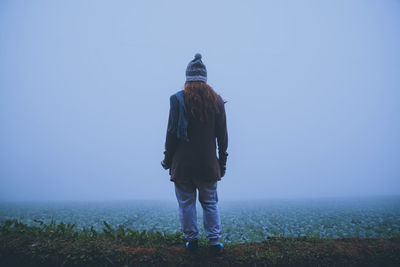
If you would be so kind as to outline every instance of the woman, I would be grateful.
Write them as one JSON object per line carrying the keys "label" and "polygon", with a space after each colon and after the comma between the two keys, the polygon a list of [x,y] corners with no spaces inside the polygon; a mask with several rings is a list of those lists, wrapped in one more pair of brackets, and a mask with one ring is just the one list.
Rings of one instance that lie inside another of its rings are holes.
{"label": "woman", "polygon": [[[186,245],[187,249],[192,252],[198,248],[199,231],[197,225],[196,200],[196,189],[199,194],[199,201],[203,209],[203,221],[211,251],[217,253],[221,251],[222,245],[219,241],[221,234],[221,224],[217,206],[218,199],[217,192],[217,182],[224,176],[226,168],[228,138],[224,102],[220,96],[207,84],[207,71],[200,54],[196,54],[194,59],[188,65],[186,71],[186,81],[184,89],[170,97],[170,111],[165,146],[164,159],[161,163],[164,168],[168,169],[175,186],[175,191],[179,206],[179,211],[181,226],[185,237],[188,241]],[[218,144],[218,159],[216,155],[216,144]]]}

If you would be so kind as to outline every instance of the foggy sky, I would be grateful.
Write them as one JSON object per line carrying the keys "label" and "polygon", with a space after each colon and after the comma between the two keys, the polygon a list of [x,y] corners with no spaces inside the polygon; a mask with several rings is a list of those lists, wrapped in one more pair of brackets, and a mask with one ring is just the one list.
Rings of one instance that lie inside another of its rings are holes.
{"label": "foggy sky", "polygon": [[73,1],[3,1],[0,7],[0,200],[98,200],[121,199],[174,199],[173,183],[169,181],[168,172],[161,168],[169,108],[169,96],[184,87],[186,65],[197,52],[201,52],[208,71],[208,82],[227,102],[226,107],[229,139],[227,173],[218,186],[219,200],[232,199],[379,195],[398,195],[400,191],[400,1],[393,1]]}

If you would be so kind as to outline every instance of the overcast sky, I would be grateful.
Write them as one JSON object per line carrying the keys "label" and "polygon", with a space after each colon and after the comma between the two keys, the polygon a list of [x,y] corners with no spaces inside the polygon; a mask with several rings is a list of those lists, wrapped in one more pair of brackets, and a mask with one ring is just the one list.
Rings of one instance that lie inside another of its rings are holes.
{"label": "overcast sky", "polygon": [[186,65],[197,52],[201,52],[208,71],[208,82],[227,102],[226,106],[229,139],[227,173],[218,186],[219,199],[276,198],[377,195],[400,195],[400,2],[392,0],[372,1],[83,1],[2,1],[0,5],[0,200],[98,200],[121,199],[174,199],[173,183],[169,181],[168,172],[161,169],[169,108],[169,96],[184,87]]}

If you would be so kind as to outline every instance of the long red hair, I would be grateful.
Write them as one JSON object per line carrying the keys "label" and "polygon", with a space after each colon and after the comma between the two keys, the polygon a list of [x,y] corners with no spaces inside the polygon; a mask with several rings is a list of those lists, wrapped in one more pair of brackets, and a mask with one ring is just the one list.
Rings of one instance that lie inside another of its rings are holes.
{"label": "long red hair", "polygon": [[218,95],[211,86],[204,82],[198,81],[192,82],[186,82],[184,88],[184,94],[185,104],[188,110],[192,115],[196,119],[200,120],[202,122],[206,122],[209,118],[212,113],[219,113],[218,102]]}

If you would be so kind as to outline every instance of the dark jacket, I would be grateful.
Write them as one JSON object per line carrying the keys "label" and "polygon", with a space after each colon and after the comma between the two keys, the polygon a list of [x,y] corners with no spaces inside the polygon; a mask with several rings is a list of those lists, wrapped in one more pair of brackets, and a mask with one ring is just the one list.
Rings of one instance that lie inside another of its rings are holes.
{"label": "dark jacket", "polygon": [[[188,142],[183,139],[178,139],[177,135],[167,130],[165,146],[164,159],[165,164],[170,167],[169,172],[171,176],[171,181],[181,181],[193,179],[201,181],[212,181],[221,179],[221,173],[220,164],[221,160],[225,165],[227,154],[228,138],[226,122],[226,115],[224,106],[224,102],[220,96],[218,98],[219,114],[214,113],[208,118],[207,122],[202,122],[194,118],[189,111],[186,115],[188,121],[187,134],[190,141]],[[172,121],[171,114],[171,107],[168,124],[168,130],[171,126]],[[218,144],[218,151],[219,159],[216,155],[216,144]]]}

